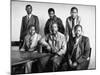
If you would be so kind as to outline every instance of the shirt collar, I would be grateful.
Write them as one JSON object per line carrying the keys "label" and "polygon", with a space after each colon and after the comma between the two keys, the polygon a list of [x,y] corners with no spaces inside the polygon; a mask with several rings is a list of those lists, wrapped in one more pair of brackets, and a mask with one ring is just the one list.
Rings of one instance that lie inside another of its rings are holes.
{"label": "shirt collar", "polygon": [[28,15],[27,13],[27,19],[28,17],[31,18],[32,14],[30,14]]}
{"label": "shirt collar", "polygon": [[78,14],[74,19],[71,15],[72,20],[74,20],[78,18]]}
{"label": "shirt collar", "polygon": [[78,42],[81,40],[82,36],[82,34],[79,38],[75,38],[75,41]]}
{"label": "shirt collar", "polygon": [[51,34],[49,35],[57,38],[58,34],[58,31],[55,35],[53,34]]}

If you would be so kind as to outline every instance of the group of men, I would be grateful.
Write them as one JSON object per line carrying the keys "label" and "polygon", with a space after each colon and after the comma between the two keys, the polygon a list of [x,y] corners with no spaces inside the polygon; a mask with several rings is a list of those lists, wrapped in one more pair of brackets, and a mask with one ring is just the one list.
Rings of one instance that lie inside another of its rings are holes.
{"label": "group of men", "polygon": [[[51,71],[58,71],[59,67],[60,67],[61,63],[63,60],[68,60],[66,61],[68,65],[65,65],[68,71],[69,67],[71,70],[82,70],[87,69],[88,65],[90,51],[90,47],[89,38],[85,36],[82,35],[82,26],[80,24],[80,17],[78,15],[78,9],[76,7],[72,7],[70,12],[71,16],[69,16],[66,20],[66,28],[64,28],[62,21],[62,20],[55,15],[55,10],[53,8],[49,8],[48,11],[49,17],[50,17],[47,21],[44,28],[44,32],[45,36],[44,37],[39,34],[39,29],[40,31],[39,25],[39,21],[38,17],[32,14],[32,6],[30,5],[26,5],[26,9],[27,15],[22,18],[22,24],[20,38],[20,43],[21,43],[20,47],[20,51],[29,51],[33,52],[35,51],[40,52],[38,46],[41,45],[44,47],[44,51],[51,54],[52,55],[41,58],[39,62],[40,62],[40,68],[39,68],[41,72],[44,72],[48,70],[48,68],[51,68]],[[32,62],[27,62],[29,63],[26,63],[27,72],[30,73],[31,73]]]}

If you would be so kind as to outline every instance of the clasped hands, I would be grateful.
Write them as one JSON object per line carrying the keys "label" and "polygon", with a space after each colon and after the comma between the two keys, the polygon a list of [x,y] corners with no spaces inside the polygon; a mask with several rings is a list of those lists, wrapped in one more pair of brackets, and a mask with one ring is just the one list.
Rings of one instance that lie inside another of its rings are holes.
{"label": "clasped hands", "polygon": [[71,67],[76,67],[78,65],[77,62],[72,62],[71,58],[70,60],[69,58],[69,63]]}
{"label": "clasped hands", "polygon": [[48,45],[47,48],[47,49],[53,53],[57,53],[58,49],[54,47],[52,47]]}

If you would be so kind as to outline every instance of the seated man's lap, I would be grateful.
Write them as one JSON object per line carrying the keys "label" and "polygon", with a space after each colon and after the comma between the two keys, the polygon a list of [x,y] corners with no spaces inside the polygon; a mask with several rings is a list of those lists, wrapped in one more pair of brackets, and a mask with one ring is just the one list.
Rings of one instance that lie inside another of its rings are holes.
{"label": "seated man's lap", "polygon": [[80,63],[77,67],[76,69],[79,70],[87,70],[88,68],[89,62],[87,60],[86,62]]}
{"label": "seated man's lap", "polygon": [[50,59],[54,62],[53,63],[59,66],[62,60],[62,56],[55,56]]}
{"label": "seated man's lap", "polygon": [[40,61],[40,65],[42,70],[45,71],[45,69],[47,69],[51,68],[52,64],[56,64],[56,66],[59,66],[62,60],[62,56],[57,56],[56,58],[53,54],[53,57],[52,55],[50,56],[46,56],[41,58]]}
{"label": "seated man's lap", "polygon": [[40,63],[41,69],[45,69],[47,63],[48,63],[50,56],[46,56],[44,57],[43,57],[39,59]]}

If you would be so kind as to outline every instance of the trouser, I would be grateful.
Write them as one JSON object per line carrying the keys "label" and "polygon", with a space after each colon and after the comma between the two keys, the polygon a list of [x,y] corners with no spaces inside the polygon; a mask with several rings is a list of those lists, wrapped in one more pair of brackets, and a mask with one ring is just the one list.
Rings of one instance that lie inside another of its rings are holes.
{"label": "trouser", "polygon": [[40,64],[41,68],[41,72],[56,71],[57,71],[58,67],[59,67],[62,60],[62,56],[57,56],[56,58],[56,55],[51,56],[53,55],[49,56],[47,56],[40,59],[40,62],[41,66]]}
{"label": "trouser", "polygon": [[75,67],[70,70],[87,70],[88,69],[89,61],[85,61],[85,62],[80,63]]}
{"label": "trouser", "polygon": [[21,49],[24,43],[24,40],[20,40],[19,50],[20,49]]}
{"label": "trouser", "polygon": [[76,70],[87,70],[88,69],[89,61],[87,61],[80,63],[76,68]]}
{"label": "trouser", "polygon": [[31,73],[32,66],[32,62],[34,61],[30,61],[26,63],[25,66],[25,73]]}
{"label": "trouser", "polygon": [[52,59],[53,65],[53,72],[57,71],[59,66],[60,66],[61,60],[62,62],[62,57],[60,56],[55,57],[55,55]]}

